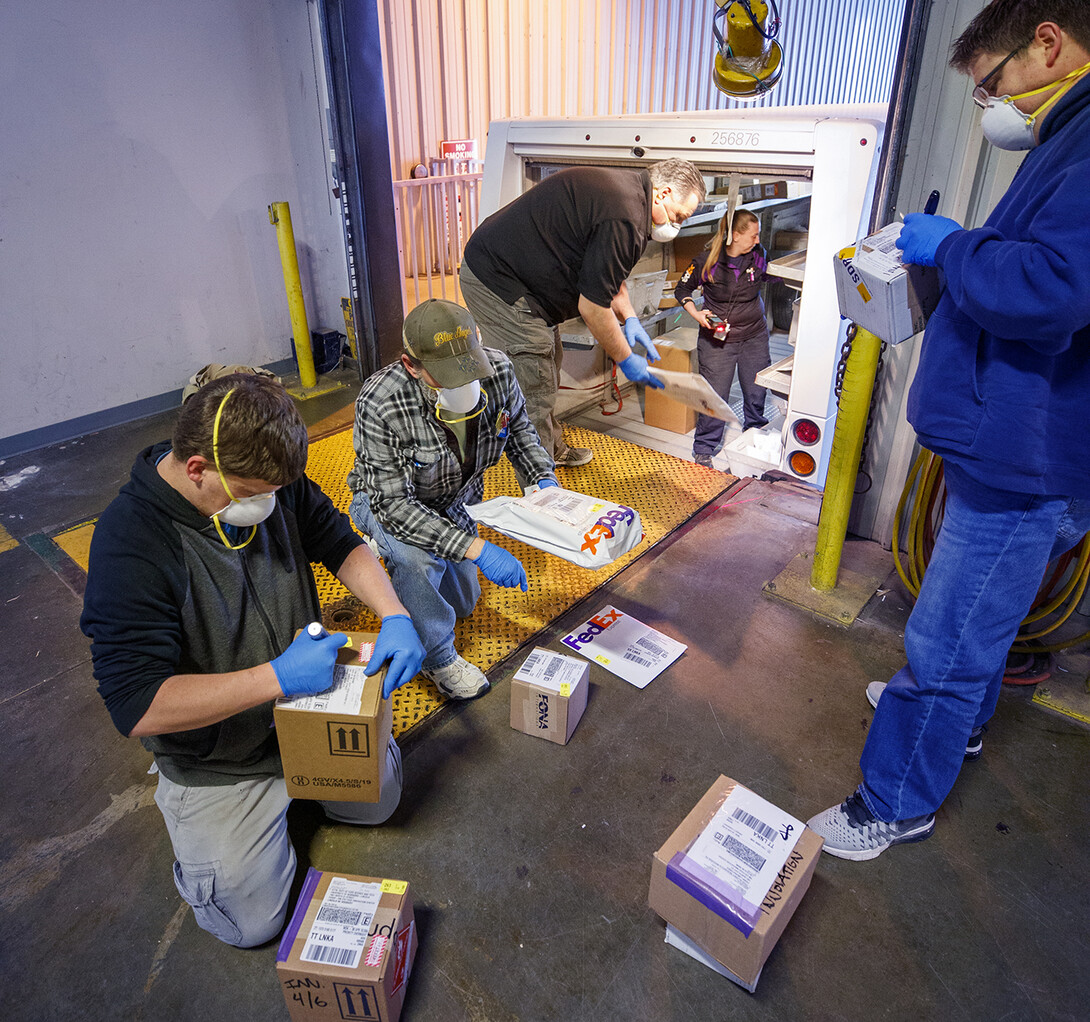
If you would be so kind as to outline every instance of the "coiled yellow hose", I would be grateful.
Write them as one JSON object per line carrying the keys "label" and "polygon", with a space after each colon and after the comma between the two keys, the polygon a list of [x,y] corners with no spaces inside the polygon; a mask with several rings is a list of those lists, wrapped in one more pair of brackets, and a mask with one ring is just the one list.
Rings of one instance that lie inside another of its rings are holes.
{"label": "coiled yellow hose", "polygon": [[[941,458],[926,450],[921,450],[910,471],[897,507],[893,530],[892,543],[896,569],[905,587],[915,600],[918,594],[942,519],[945,499]],[[1075,560],[1074,568],[1059,571],[1059,578],[1067,577],[1058,593],[1052,592],[1058,579],[1056,570],[1047,573],[1030,612],[1022,622],[1015,648],[1029,652],[1053,652],[1090,641],[1090,631],[1050,645],[1040,645],[1035,641],[1053,632],[1068,620],[1082,599],[1090,579],[1090,534],[1086,534],[1075,549],[1062,557]],[[900,548],[900,524],[911,496],[912,509],[907,523],[904,560]],[[1050,624],[1035,631],[1029,627],[1054,614],[1059,614]],[[1058,557],[1055,564],[1060,565],[1063,559]]]}

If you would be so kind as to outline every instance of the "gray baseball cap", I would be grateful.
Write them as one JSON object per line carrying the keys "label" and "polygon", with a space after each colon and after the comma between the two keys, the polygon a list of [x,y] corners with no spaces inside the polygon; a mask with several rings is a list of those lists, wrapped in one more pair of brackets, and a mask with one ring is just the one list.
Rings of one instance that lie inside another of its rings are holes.
{"label": "gray baseball cap", "polygon": [[405,319],[403,327],[403,345],[408,354],[419,361],[442,388],[454,388],[493,376],[494,371],[483,351],[475,321],[467,309],[455,303],[440,299],[429,299],[414,308]]}

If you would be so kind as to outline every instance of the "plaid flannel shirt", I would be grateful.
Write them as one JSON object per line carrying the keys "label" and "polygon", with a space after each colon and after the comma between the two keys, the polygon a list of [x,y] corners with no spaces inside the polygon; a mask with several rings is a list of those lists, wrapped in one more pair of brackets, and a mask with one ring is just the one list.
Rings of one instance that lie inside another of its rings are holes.
{"label": "plaid flannel shirt", "polygon": [[347,479],[351,490],[367,492],[371,510],[386,531],[403,542],[430,550],[447,559],[462,560],[476,534],[476,526],[464,507],[483,498],[483,473],[505,454],[532,483],[555,478],[553,460],[540,444],[536,432],[525,411],[525,402],[508,357],[495,349],[484,349],[496,375],[480,382],[488,403],[477,421],[476,465],[465,474],[453,435],[436,420],[434,394],[407,372],[399,360],[366,380],[356,401],[353,440],[357,460]]}

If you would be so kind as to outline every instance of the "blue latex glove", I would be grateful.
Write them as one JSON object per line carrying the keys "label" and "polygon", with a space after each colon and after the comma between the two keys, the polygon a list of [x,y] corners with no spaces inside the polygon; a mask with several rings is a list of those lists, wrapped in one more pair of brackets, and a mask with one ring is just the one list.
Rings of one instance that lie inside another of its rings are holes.
{"label": "blue latex glove", "polygon": [[895,243],[897,247],[903,250],[903,262],[924,266],[934,266],[936,252],[941,242],[950,234],[963,229],[960,224],[949,218],[921,213],[910,213],[905,218],[900,234]]}
{"label": "blue latex glove", "polygon": [[477,558],[473,559],[479,569],[490,581],[507,588],[520,588],[523,592],[527,591],[528,585],[526,573],[520,561],[507,551],[488,541],[484,541],[484,548]]}
{"label": "blue latex glove", "polygon": [[372,656],[364,668],[364,673],[368,676],[375,675],[388,660],[387,672],[383,682],[383,696],[388,699],[394,691],[412,679],[420,669],[426,652],[408,615],[397,614],[384,617],[374,647]]}
{"label": "blue latex glove", "polygon": [[[333,681],[333,670],[338,650],[348,642],[348,636],[340,632],[331,634],[316,623],[300,632],[286,650],[271,663],[284,696],[291,696],[315,694],[329,689]],[[311,635],[311,629],[318,633]]]}
{"label": "blue latex glove", "polygon": [[558,481],[554,479],[544,478],[539,480],[536,485],[540,488],[557,487],[559,486]]}
{"label": "blue latex glove", "polygon": [[644,349],[648,361],[655,362],[659,361],[660,357],[654,344],[636,316],[626,318],[622,331],[628,343],[634,350],[637,343]]}
{"label": "blue latex glove", "polygon": [[643,383],[654,388],[661,389],[665,386],[663,382],[657,379],[649,373],[647,360],[637,354],[633,353],[618,364],[628,380],[638,383]]}

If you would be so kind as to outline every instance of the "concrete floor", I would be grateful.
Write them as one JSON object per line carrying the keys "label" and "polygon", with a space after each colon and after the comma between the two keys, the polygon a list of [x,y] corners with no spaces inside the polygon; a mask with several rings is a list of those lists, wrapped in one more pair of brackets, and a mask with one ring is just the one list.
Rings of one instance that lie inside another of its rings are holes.
{"label": "concrete floor", "polygon": [[[570,743],[562,747],[513,731],[508,718],[509,681],[526,651],[492,671],[493,691],[477,702],[445,709],[405,742],[405,795],[390,824],[370,832],[326,823],[311,803],[296,802],[289,820],[303,866],[409,880],[421,939],[402,1018],[448,1022],[830,1019],[1087,1019],[1090,828],[1086,789],[1090,731],[1031,703],[1026,688],[1004,691],[980,761],[966,766],[930,840],[857,864],[822,856],[814,882],[750,995],[663,942],[664,924],[646,905],[651,855],[721,772],[803,819],[846,796],[858,780],[857,760],[871,715],[863,688],[899,668],[908,605],[887,553],[868,543],[849,543],[845,562],[891,575],[848,630],[761,594],[763,584],[814,542],[817,499],[788,485],[753,482],[731,491],[546,630],[536,643],[559,650],[558,637],[609,603],[688,644],[687,654],[641,692],[593,665],[590,704]],[[170,880],[170,845],[153,799],[148,754],[114,731],[95,691],[86,641],[78,631],[82,577],[47,537],[98,514],[125,479],[136,450],[169,433],[169,414],[14,458],[0,466],[3,478],[37,466],[21,485],[0,495],[0,522],[21,544],[0,554],[0,602],[6,667],[0,681],[4,823],[0,841],[0,937],[4,1019],[158,1020],[287,1019],[271,946],[245,952],[223,946],[197,928]]]}

